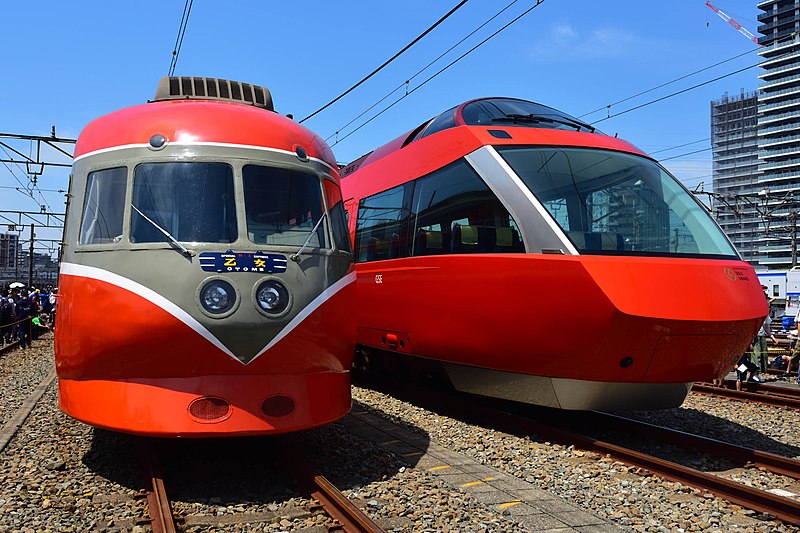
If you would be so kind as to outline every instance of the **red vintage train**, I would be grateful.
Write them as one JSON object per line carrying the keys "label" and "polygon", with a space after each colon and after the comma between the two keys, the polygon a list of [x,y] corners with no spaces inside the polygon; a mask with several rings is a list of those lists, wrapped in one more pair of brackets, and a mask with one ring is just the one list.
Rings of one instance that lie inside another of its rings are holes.
{"label": "red vintage train", "polygon": [[457,390],[565,409],[653,409],[680,405],[694,381],[711,379],[725,373],[752,340],[768,309],[753,269],[743,261],[701,204],[657,162],[624,140],[605,135],[569,115],[543,105],[512,98],[483,98],[458,105],[348,165],[341,174],[358,277],[358,342],[365,356],[357,363],[372,368],[444,374]]}
{"label": "red vintage train", "polygon": [[90,123],[81,133],[75,150],[59,283],[60,299],[55,341],[60,407],[65,413],[94,426],[143,435],[201,437],[289,432],[328,423],[346,414],[351,406],[349,373],[355,345],[355,323],[352,315],[355,281],[337,168],[330,148],[315,133],[274,112],[271,95],[265,87],[212,78],[162,78],[154,101],[108,114]]}

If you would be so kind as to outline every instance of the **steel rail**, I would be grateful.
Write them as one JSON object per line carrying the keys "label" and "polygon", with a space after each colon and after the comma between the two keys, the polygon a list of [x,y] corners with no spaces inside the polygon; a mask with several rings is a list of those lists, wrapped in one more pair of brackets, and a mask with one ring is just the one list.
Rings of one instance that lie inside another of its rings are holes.
{"label": "steel rail", "polygon": [[[417,404],[427,401],[436,404],[437,409],[444,407],[457,411],[454,416],[464,419],[479,417],[483,422],[493,425],[501,424],[506,427],[554,442],[558,442],[611,457],[626,464],[640,468],[666,479],[709,491],[717,496],[749,509],[769,514],[789,524],[800,525],[800,503],[791,499],[773,494],[666,460],[537,421],[523,415],[512,413],[506,409],[514,403],[483,398],[468,399],[466,395],[452,396],[417,387],[410,393],[410,386],[388,386],[386,379],[377,379],[373,374],[371,378],[381,383],[381,389],[389,389],[391,393],[406,397]],[[520,409],[519,403],[515,408]]]}
{"label": "steel rail", "polygon": [[715,439],[665,427],[659,426],[617,415],[599,412],[592,412],[591,416],[599,420],[604,427],[612,427],[617,430],[623,430],[656,437],[659,441],[668,442],[681,447],[690,447],[702,452],[712,454],[716,457],[722,457],[756,466],[777,474],[784,475],[796,479],[800,479],[800,461],[790,458],[733,444]]}
{"label": "steel rail", "polygon": [[151,526],[153,533],[175,533],[177,530],[163,480],[159,471],[153,455],[151,443],[141,437],[136,444],[144,477],[148,486],[145,490]]}
{"label": "steel rail", "polygon": [[[747,401],[768,405],[784,407],[795,409],[800,409],[800,398],[786,396],[775,393],[761,393],[735,390],[724,387],[715,387],[710,385],[700,384],[694,384],[692,388],[692,392],[702,394],[719,396],[734,400]],[[772,388],[777,390],[777,387]]]}
{"label": "steel rail", "polygon": [[722,498],[752,510],[767,513],[793,525],[800,525],[800,502],[739,483],[664,459],[596,439],[586,435],[571,432],[540,423],[521,416],[503,413],[511,417],[507,422],[517,424],[534,433],[557,441],[570,443],[583,449],[610,456],[627,464],[641,468],[666,479],[706,490]]}
{"label": "steel rail", "polygon": [[311,497],[315,499],[329,516],[339,523],[327,529],[330,531],[343,531],[347,533],[378,533],[386,531],[379,526],[330,482],[323,475],[317,475],[312,479],[318,490],[311,492]]}
{"label": "steel rail", "polygon": [[4,354],[4,353],[12,351],[19,346],[19,341],[17,340],[7,344],[3,345],[0,349],[0,355]]}
{"label": "steel rail", "polygon": [[295,435],[289,435],[282,439],[281,454],[285,459],[283,466],[288,477],[294,481],[295,488],[302,493],[309,495],[316,504],[312,505],[310,509],[312,513],[320,511],[328,515],[333,521],[333,525],[327,526],[329,532],[336,531],[342,531],[346,533],[381,533],[385,531],[350,500],[332,483],[318,472],[316,465],[306,457],[297,453],[296,448],[292,443]]}

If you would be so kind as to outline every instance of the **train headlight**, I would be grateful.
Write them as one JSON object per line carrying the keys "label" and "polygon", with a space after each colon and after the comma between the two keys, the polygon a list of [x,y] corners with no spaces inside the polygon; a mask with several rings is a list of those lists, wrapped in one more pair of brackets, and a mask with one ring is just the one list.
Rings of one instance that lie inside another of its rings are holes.
{"label": "train headlight", "polygon": [[226,316],[234,311],[238,300],[236,292],[232,284],[223,279],[215,278],[209,280],[199,288],[197,296],[200,304],[204,311],[212,316],[217,317]]}
{"label": "train headlight", "polygon": [[269,317],[278,317],[283,315],[289,310],[291,303],[291,296],[288,290],[283,283],[276,279],[267,279],[256,285],[253,296],[258,310]]}

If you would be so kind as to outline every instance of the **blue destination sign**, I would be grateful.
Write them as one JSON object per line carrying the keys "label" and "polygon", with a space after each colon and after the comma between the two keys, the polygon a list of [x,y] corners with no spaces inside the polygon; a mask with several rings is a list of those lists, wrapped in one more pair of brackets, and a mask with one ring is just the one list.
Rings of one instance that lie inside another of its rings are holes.
{"label": "blue destination sign", "polygon": [[200,265],[203,271],[212,272],[246,272],[269,273],[281,273],[287,270],[287,257],[280,254],[249,253],[245,252],[241,253],[229,251],[224,253],[214,252],[204,252],[199,255]]}

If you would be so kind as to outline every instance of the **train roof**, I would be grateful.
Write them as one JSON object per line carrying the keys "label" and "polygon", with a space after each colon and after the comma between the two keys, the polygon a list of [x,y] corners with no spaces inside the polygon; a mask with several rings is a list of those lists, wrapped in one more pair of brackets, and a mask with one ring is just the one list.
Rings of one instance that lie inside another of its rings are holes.
{"label": "train roof", "polygon": [[[122,146],[146,145],[154,135],[161,134],[170,142],[197,143],[213,143],[270,148],[295,152],[298,146],[302,147],[310,158],[320,159],[335,170],[337,167],[333,152],[323,139],[310,130],[294,121],[271,110],[272,99],[268,92],[256,96],[256,92],[250,91],[252,102],[202,95],[157,95],[157,99],[151,102],[122,109],[98,118],[88,124],[79,135],[74,155],[76,159],[98,151]],[[248,94],[245,89],[238,92],[243,96]],[[258,106],[257,98],[264,102]]]}
{"label": "train roof", "polygon": [[[607,136],[589,124],[551,107],[520,99],[504,97],[487,97],[468,101],[449,109],[375,150],[364,155],[345,166],[341,173],[343,177],[363,167],[381,159],[435,133],[461,126],[475,126],[490,130],[505,131],[511,128],[528,128],[580,133],[584,143],[591,143],[586,136],[615,139],[612,144],[619,143],[620,150],[646,155],[627,142]],[[492,144],[507,144],[499,138]],[[546,135],[542,138],[553,140],[552,136]]]}

